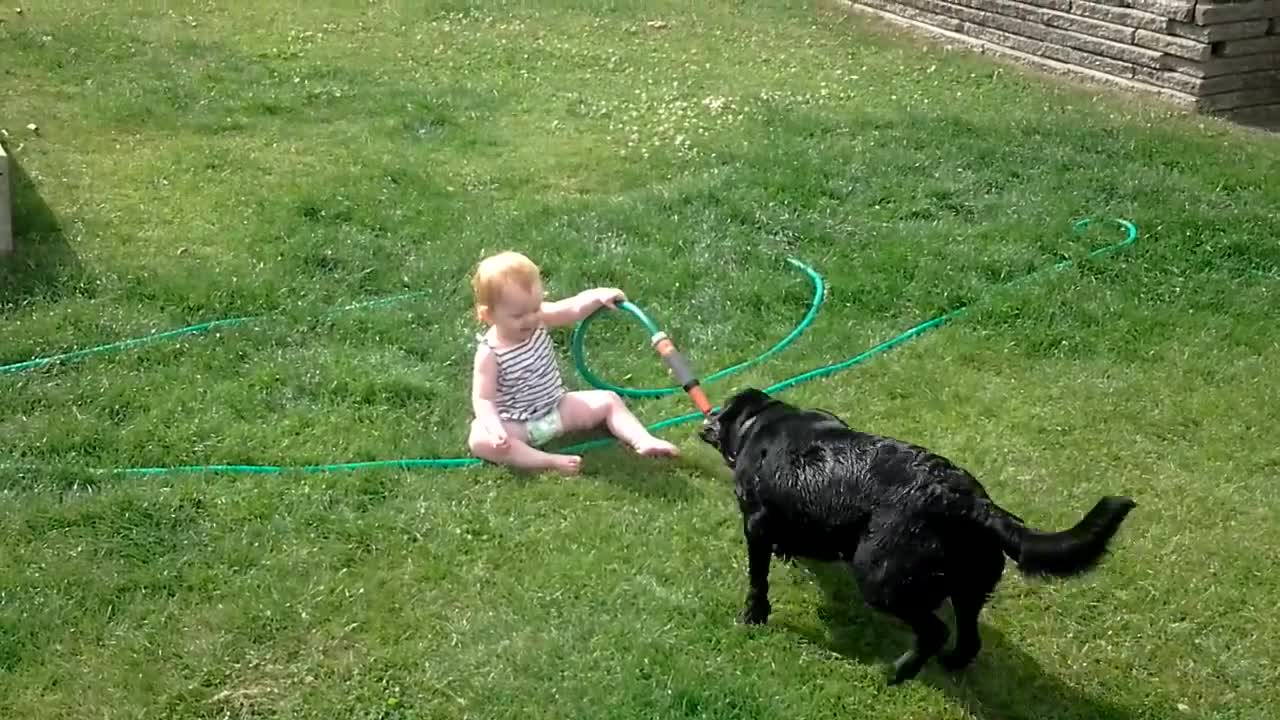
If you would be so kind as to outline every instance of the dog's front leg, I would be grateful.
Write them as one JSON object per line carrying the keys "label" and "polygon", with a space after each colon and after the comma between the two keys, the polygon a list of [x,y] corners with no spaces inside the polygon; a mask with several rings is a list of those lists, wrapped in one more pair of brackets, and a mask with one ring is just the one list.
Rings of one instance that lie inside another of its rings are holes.
{"label": "dog's front leg", "polygon": [[740,617],[740,622],[747,624],[763,624],[767,621],[771,608],[768,598],[768,579],[772,554],[772,544],[765,530],[765,518],[762,510],[745,516],[744,529],[746,538],[748,558],[749,589],[747,594],[745,607]]}

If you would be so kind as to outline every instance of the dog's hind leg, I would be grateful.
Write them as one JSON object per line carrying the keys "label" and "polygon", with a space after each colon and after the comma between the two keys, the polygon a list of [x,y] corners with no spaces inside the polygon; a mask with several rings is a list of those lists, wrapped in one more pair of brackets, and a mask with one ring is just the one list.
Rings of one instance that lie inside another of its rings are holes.
{"label": "dog's hind leg", "polygon": [[949,634],[947,626],[933,611],[939,603],[934,588],[910,584],[899,577],[887,576],[883,573],[866,573],[855,565],[853,569],[863,593],[864,600],[873,608],[894,616],[906,623],[915,634],[913,646],[895,661],[889,675],[889,685],[895,685],[915,677],[929,660],[943,649]]}
{"label": "dog's hind leg", "polygon": [[947,627],[933,612],[925,611],[909,614],[905,614],[885,608],[908,624],[915,634],[914,646],[894,662],[889,675],[888,685],[895,685],[915,677],[931,657],[935,656],[945,644],[949,633]]}
{"label": "dog's hind leg", "polygon": [[957,672],[967,666],[977,655],[981,648],[981,640],[979,634],[978,616],[986,600],[986,594],[965,593],[952,595],[951,600],[955,615],[956,629],[956,642],[954,648],[942,655],[939,660],[945,669]]}
{"label": "dog's hind leg", "polygon": [[981,649],[978,618],[981,611],[1000,581],[1005,565],[1005,556],[998,545],[991,544],[985,547],[970,542],[966,549],[967,569],[960,574],[959,582],[949,592],[955,614],[956,630],[956,642],[954,648],[940,657],[939,661],[947,670],[958,671],[972,662]]}
{"label": "dog's hind leg", "polygon": [[874,609],[894,616],[907,624],[915,634],[913,646],[895,661],[889,675],[889,685],[895,685],[915,677],[929,660],[942,650],[950,632],[935,612],[946,596],[946,590],[938,583],[939,578],[929,571],[933,563],[930,554],[937,549],[929,545],[907,546],[882,540],[902,531],[899,527],[887,525],[881,530],[866,536],[855,553],[850,568],[861,589],[864,601]]}
{"label": "dog's hind leg", "polygon": [[744,609],[739,619],[743,624],[765,624],[772,609],[768,599],[769,585],[768,579],[772,554],[772,543],[765,531],[765,518],[761,511],[744,516],[744,533],[746,538],[748,557],[749,588]]}

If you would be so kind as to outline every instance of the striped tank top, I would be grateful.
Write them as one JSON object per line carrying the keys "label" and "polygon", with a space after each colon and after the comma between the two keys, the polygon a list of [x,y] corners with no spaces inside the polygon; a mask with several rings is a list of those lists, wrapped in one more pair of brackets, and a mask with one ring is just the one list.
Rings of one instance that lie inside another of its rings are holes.
{"label": "striped tank top", "polygon": [[565,393],[552,339],[544,327],[539,327],[530,338],[517,345],[498,349],[481,335],[480,341],[490,347],[494,354],[498,368],[496,405],[500,419],[516,422],[523,422],[540,418],[556,406]]}

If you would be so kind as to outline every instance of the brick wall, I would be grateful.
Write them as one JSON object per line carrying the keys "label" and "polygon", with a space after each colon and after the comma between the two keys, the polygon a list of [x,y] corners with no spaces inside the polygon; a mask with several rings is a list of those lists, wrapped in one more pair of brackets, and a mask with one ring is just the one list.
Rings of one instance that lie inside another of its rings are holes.
{"label": "brick wall", "polygon": [[1203,0],[844,0],[849,9],[867,12],[1043,64],[1163,95],[1195,110],[1261,124],[1280,123],[1280,0],[1207,1]]}

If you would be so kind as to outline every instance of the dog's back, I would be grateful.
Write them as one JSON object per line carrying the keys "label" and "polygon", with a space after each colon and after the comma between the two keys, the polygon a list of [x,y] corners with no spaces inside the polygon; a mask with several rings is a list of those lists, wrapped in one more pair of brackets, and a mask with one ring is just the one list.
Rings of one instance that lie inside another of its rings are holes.
{"label": "dog's back", "polygon": [[779,402],[756,417],[750,442],[744,449],[744,472],[737,473],[737,493],[744,513],[766,512],[776,533],[778,555],[850,560],[871,524],[913,525],[915,541],[923,540],[919,533],[950,530],[951,523],[938,523],[937,499],[953,492],[986,499],[986,492],[974,477],[945,459],[918,447],[876,435],[855,431],[835,415],[817,410],[801,410]]}

